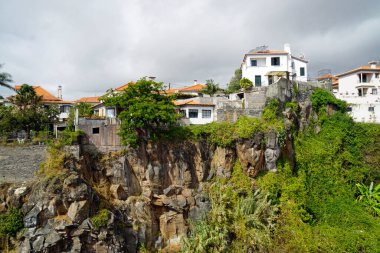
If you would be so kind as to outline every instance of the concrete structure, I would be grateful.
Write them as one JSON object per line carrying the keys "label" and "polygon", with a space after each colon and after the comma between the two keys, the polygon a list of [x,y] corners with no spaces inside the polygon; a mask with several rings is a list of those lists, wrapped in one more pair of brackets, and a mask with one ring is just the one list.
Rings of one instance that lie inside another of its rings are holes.
{"label": "concrete structure", "polygon": [[283,51],[275,50],[267,50],[267,47],[260,47],[253,50],[244,55],[243,61],[241,65],[242,75],[243,78],[247,78],[253,82],[256,87],[263,86],[267,86],[272,84],[280,78],[286,78],[290,80],[307,82],[307,65],[308,61],[302,56],[296,57],[292,55],[289,44],[285,44]]}
{"label": "concrete structure", "polygon": [[359,122],[380,123],[380,96],[379,92],[380,86],[380,68],[375,61],[371,61],[368,66],[363,66],[350,70],[338,75],[339,86],[337,94],[335,93],[336,97],[345,101],[350,104],[349,112],[355,121]]}

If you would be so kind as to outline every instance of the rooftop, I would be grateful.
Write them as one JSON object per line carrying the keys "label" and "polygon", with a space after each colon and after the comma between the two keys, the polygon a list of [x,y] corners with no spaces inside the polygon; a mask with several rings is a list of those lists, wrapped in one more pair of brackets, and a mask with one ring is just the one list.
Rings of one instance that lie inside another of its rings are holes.
{"label": "rooftop", "polygon": [[[40,86],[32,86],[37,95],[42,97],[42,101],[45,103],[57,104],[62,103],[66,103],[70,104],[73,102],[69,101],[65,101],[53,95],[49,92]],[[15,87],[16,91],[20,90],[21,86],[22,85],[16,85]]]}

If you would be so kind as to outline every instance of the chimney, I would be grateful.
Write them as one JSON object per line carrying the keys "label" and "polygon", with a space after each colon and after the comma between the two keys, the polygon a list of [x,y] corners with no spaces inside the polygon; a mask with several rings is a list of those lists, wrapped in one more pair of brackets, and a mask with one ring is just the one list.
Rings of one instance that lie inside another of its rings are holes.
{"label": "chimney", "polygon": [[369,64],[371,69],[376,69],[378,62],[376,61],[371,61],[367,64]]}
{"label": "chimney", "polygon": [[56,96],[60,99],[62,99],[62,87],[60,84],[58,87],[58,96]]}
{"label": "chimney", "polygon": [[195,85],[199,82],[197,80],[194,80],[194,85]]}
{"label": "chimney", "polygon": [[157,77],[151,76],[147,78],[151,79],[150,80],[154,81],[156,78]]}
{"label": "chimney", "polygon": [[291,54],[290,44],[289,43],[285,43],[287,44],[284,44],[284,51],[290,54]]}

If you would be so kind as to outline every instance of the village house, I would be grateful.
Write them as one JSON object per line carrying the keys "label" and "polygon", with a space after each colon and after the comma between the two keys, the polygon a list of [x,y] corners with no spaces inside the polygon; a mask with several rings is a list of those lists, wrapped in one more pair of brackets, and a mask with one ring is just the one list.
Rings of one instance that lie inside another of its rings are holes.
{"label": "village house", "polygon": [[292,54],[289,44],[285,44],[283,50],[268,50],[266,46],[256,48],[245,54],[241,65],[242,77],[251,80],[256,87],[271,85],[281,77],[290,80],[307,82],[307,65],[308,61],[302,55],[297,57]]}
{"label": "village house", "polygon": [[380,96],[378,92],[380,88],[380,67],[378,66],[376,61],[371,61],[368,65],[359,67],[337,75],[338,81],[339,82],[338,91],[335,95],[336,97],[345,101],[350,104],[349,112],[355,121],[359,122],[380,123]]}
{"label": "village house", "polygon": [[317,81],[321,83],[327,84],[331,84],[332,91],[334,94],[339,92],[339,82],[337,77],[331,74],[326,74],[319,77],[317,77]]}
{"label": "village house", "polygon": [[[52,94],[40,86],[32,86],[37,95],[42,97],[42,104],[47,105],[45,106],[51,105],[55,105],[58,107],[60,114],[59,112],[58,118],[60,122],[63,122],[67,120],[69,116],[70,109],[73,105],[73,101],[66,101],[62,99],[62,86],[58,86],[58,92],[57,96],[52,95]],[[20,85],[16,85],[15,88],[17,92],[21,87]]]}
{"label": "village house", "polygon": [[202,102],[196,99],[186,99],[188,100],[175,101],[174,103],[178,108],[179,106],[179,111],[184,117],[186,124],[205,124],[210,123],[214,121],[214,110],[215,104]]}

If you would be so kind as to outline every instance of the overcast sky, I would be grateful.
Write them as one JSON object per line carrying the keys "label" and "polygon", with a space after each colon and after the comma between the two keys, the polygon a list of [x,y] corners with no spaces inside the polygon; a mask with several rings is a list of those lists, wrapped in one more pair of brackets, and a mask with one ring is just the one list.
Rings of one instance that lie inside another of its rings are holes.
{"label": "overcast sky", "polygon": [[[235,69],[239,67],[244,54],[251,49],[261,45],[267,45],[272,49],[282,49],[284,43],[290,43],[292,52],[303,53],[310,62],[308,67],[311,75],[315,76],[318,70],[328,68],[337,73],[365,64],[370,60],[380,60],[380,1],[338,0],[280,0],[255,1],[251,0],[193,0],[189,1],[177,0],[63,0],[0,0],[0,63],[5,64],[1,70],[12,74],[15,85],[25,83],[42,86],[56,95],[57,85],[63,85],[63,99],[74,99],[84,96],[102,95],[108,88],[115,87],[144,76],[156,76],[158,80],[179,86],[192,84],[195,78],[201,82],[211,78],[223,86],[229,81]],[[0,88],[0,94],[8,95],[10,91]]]}

